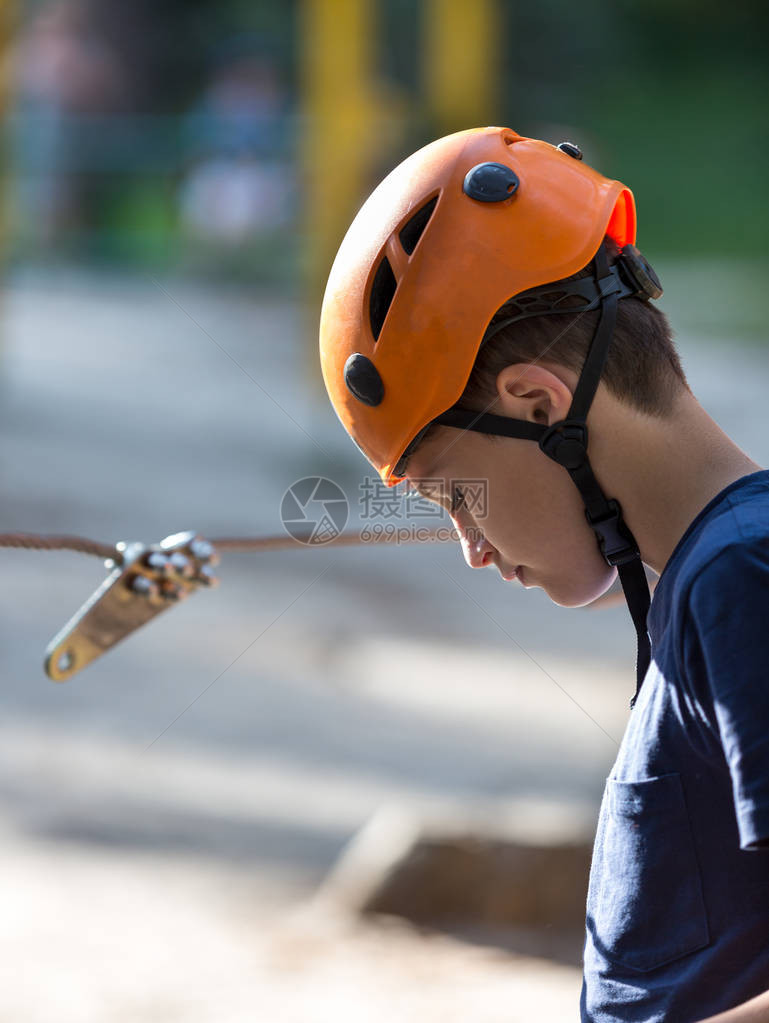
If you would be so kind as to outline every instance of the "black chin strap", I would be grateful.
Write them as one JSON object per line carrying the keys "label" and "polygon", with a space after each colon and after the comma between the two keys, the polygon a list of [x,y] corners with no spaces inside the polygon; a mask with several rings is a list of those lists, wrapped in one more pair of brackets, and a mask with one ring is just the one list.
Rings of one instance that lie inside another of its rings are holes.
{"label": "black chin strap", "polygon": [[[629,706],[634,706],[651,659],[651,646],[646,624],[650,603],[650,593],[638,546],[623,519],[620,504],[614,499],[607,499],[596,480],[587,454],[588,434],[586,419],[602,373],[616,321],[618,300],[631,293],[620,277],[616,267],[610,267],[603,244],[594,258],[594,300],[590,308],[600,308],[599,322],[586,357],[567,418],[551,427],[488,413],[479,413],[455,407],[438,416],[433,422],[462,429],[537,441],[545,454],[567,470],[583,499],[587,521],[595,533],[601,553],[607,563],[617,569],[637,635],[636,691]],[[579,286],[579,295],[585,295],[586,278],[574,283]],[[495,332],[501,327],[496,323],[491,330]],[[559,312],[576,312],[561,308]]]}

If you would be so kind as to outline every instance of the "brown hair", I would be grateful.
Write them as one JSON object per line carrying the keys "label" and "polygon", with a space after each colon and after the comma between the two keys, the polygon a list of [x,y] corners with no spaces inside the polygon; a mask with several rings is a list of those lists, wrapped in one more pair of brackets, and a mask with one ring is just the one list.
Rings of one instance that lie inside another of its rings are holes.
{"label": "brown hair", "polygon": [[[687,384],[666,315],[652,304],[637,298],[626,298],[618,302],[616,325],[601,378],[610,392],[628,405],[645,413],[664,417],[671,412],[675,397]],[[577,306],[573,315],[531,317],[503,328],[481,347],[464,391],[458,403],[465,408],[490,410],[496,394],[496,380],[500,371],[510,364],[544,361],[556,362],[579,374],[598,322],[599,310],[579,314],[579,300],[572,298],[571,303]],[[489,328],[520,311],[505,303],[490,321]],[[611,264],[616,260],[620,248],[608,236],[605,240]],[[574,280],[592,275],[592,264],[565,280]]]}

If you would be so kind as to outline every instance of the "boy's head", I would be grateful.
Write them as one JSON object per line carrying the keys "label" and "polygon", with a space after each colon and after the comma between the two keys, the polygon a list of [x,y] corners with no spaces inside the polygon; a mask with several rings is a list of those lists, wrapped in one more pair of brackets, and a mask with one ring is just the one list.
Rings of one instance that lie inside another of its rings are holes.
{"label": "boy's head", "polygon": [[[342,244],[330,276],[321,317],[321,359],[327,390],[344,426],[389,486],[403,479],[441,478],[442,488],[423,482],[422,489],[451,507],[470,564],[494,563],[507,578],[523,565],[522,583],[541,585],[558,603],[581,604],[606,588],[614,576],[613,565],[639,556],[611,501],[605,499],[589,468],[584,422],[594,397],[644,416],[667,416],[685,382],[664,316],[647,303],[662,292],[651,268],[635,248],[635,209],[630,190],[584,165],[575,146],[556,147],[493,127],[450,136],[422,149],[393,171],[361,209]],[[489,508],[482,521],[448,489],[450,480],[487,479]]]}
{"label": "boy's head", "polygon": [[[467,563],[473,567],[496,566],[505,579],[518,577],[523,586],[541,585],[555,602],[565,605],[583,604],[597,597],[614,579],[614,572],[601,556],[585,519],[581,498],[565,471],[533,445],[493,435],[457,430],[437,424],[429,427],[401,465],[412,488],[444,506],[455,521]],[[576,307],[571,315],[529,318],[510,324],[518,311],[514,303],[505,303],[491,320],[458,406],[478,412],[490,412],[546,425],[565,419],[600,316],[599,311],[579,312],[579,304],[566,297],[563,305]],[[672,417],[678,397],[688,389],[667,318],[659,309],[637,297],[618,302],[617,319],[594,405],[615,418],[651,417],[664,421]],[[478,488],[460,486],[462,480],[486,480],[481,501]],[[611,263],[615,262],[620,248],[608,237],[605,241]],[[568,280],[590,277],[588,267]],[[552,284],[556,291],[564,281]]]}

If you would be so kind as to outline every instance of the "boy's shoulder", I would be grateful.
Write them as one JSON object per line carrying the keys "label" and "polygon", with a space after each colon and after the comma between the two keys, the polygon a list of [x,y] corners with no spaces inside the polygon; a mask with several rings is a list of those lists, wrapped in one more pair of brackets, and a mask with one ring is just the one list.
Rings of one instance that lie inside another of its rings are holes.
{"label": "boy's shoulder", "polygon": [[756,586],[769,587],[769,471],[763,470],[742,478],[720,492],[696,517],[679,542],[660,578],[652,605],[650,628],[658,627],[683,613],[689,616],[703,610],[714,611],[726,604],[753,598]]}
{"label": "boy's shoulder", "polygon": [[769,546],[769,471],[763,470],[740,479],[717,495],[693,522],[679,544],[682,556],[681,561],[690,573],[697,575],[719,562],[728,562],[730,558],[739,559],[750,555],[750,551],[757,545],[760,550]]}
{"label": "boy's shoulder", "polygon": [[715,727],[714,699],[725,686],[734,685],[737,680],[750,691],[752,680],[765,676],[769,647],[769,630],[766,626],[766,608],[769,597],[769,471],[762,471],[740,479],[715,497],[700,513],[683,536],[661,576],[653,597],[648,623],[655,663],[664,678],[684,688],[701,717]]}

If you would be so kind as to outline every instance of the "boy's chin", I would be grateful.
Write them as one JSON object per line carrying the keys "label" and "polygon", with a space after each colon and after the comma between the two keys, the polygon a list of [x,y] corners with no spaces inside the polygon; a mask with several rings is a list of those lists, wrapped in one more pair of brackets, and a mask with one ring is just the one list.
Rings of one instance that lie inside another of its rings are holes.
{"label": "boy's chin", "polygon": [[589,581],[581,580],[577,583],[562,583],[543,587],[553,603],[559,606],[570,608],[582,607],[588,605],[608,591],[617,577],[617,570],[606,565],[606,571],[599,576]]}

